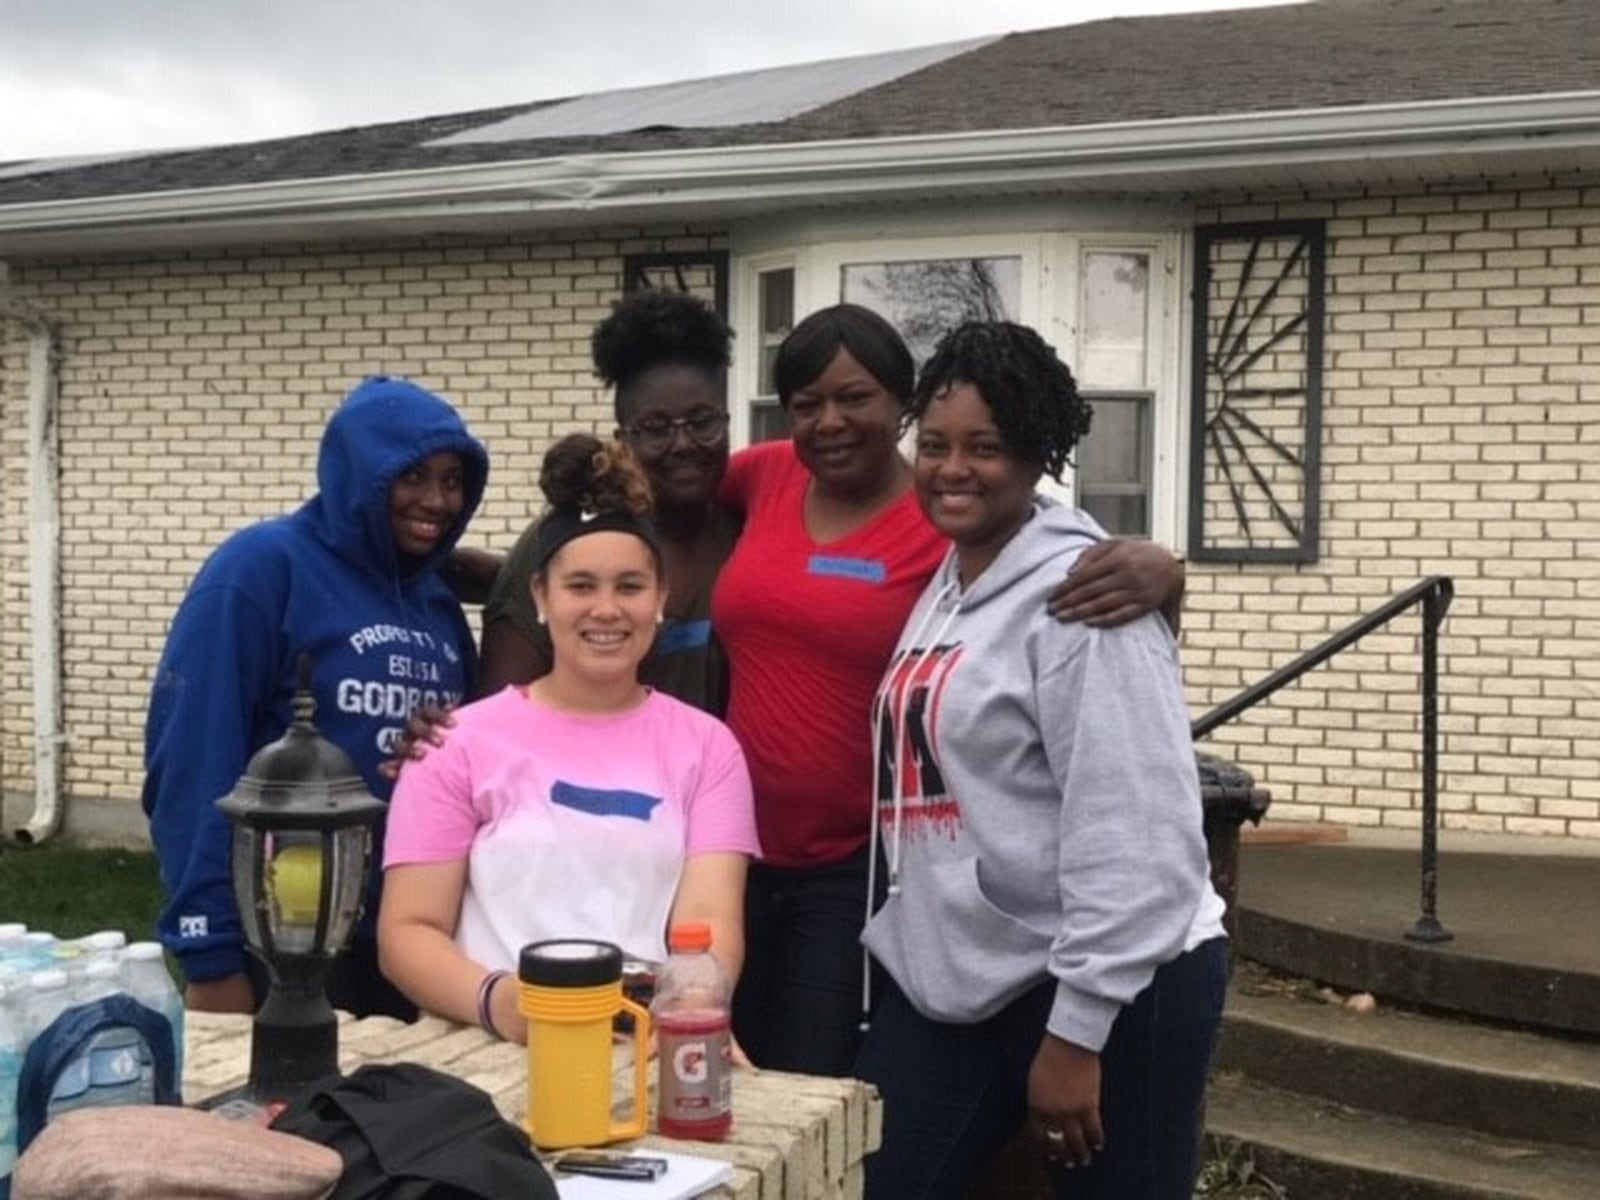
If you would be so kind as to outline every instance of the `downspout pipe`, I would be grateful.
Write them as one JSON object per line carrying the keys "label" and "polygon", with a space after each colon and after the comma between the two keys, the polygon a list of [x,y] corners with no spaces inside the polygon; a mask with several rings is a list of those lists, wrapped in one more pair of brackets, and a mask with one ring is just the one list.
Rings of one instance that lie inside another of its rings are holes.
{"label": "downspout pipe", "polygon": [[27,436],[29,609],[31,622],[31,643],[34,783],[35,803],[27,824],[14,830],[16,841],[31,845],[42,843],[58,833],[64,814],[60,756],[63,746],[60,569],[59,437],[57,420],[61,353],[59,326],[41,310],[5,291],[4,264],[0,264],[0,317],[15,321],[26,330],[29,344]]}

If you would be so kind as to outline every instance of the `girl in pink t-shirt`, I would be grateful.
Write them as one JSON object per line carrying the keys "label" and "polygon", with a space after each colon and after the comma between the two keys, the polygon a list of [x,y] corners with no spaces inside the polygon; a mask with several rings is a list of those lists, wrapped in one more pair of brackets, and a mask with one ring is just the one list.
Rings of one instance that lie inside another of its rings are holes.
{"label": "girl in pink t-shirt", "polygon": [[633,958],[660,960],[668,922],[699,921],[712,925],[714,953],[731,979],[743,963],[743,893],[748,857],[758,852],[749,776],[740,747],[719,720],[639,683],[637,669],[652,643],[666,597],[658,540],[645,514],[649,497],[637,464],[623,447],[572,434],[548,452],[540,480],[551,508],[541,525],[533,594],[554,649],[554,670],[527,687],[511,687],[457,712],[451,737],[403,771],[391,802],[385,846],[385,892],[378,931],[383,971],[422,1008],[460,1022],[477,1021],[507,1039],[526,1036],[509,977],[523,944],[547,938],[580,937],[614,942]]}

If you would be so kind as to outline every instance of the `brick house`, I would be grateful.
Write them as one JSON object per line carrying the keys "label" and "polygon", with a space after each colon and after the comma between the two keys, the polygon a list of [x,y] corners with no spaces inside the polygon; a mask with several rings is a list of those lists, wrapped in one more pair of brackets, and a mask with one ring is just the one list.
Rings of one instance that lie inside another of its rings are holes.
{"label": "brick house", "polygon": [[[496,473],[468,541],[505,548],[533,513],[538,455],[556,434],[610,424],[609,405],[588,372],[587,333],[625,286],[701,287],[724,307],[739,336],[731,390],[736,445],[777,431],[768,353],[796,315],[845,296],[884,308],[920,344],[960,313],[997,311],[1040,327],[1074,365],[1098,411],[1071,485],[1077,499],[1119,530],[1153,536],[1191,555],[1183,654],[1197,716],[1428,574],[1451,574],[1458,588],[1443,642],[1441,801],[1447,828],[1600,838],[1600,157],[1600,6],[1573,0],[1320,0],[1278,8],[1110,21],[849,60],[244,145],[0,167],[0,401],[5,405],[0,660],[13,684],[0,702],[4,830],[35,820],[35,791],[58,796],[69,833],[136,838],[143,704],[169,616],[206,551],[240,523],[296,505],[312,485],[315,439],[335,398],[365,372],[409,374],[453,397],[491,447]],[[1413,616],[1370,636],[1212,739],[1274,791],[1276,816],[1405,827],[1418,823],[1417,640]]]}

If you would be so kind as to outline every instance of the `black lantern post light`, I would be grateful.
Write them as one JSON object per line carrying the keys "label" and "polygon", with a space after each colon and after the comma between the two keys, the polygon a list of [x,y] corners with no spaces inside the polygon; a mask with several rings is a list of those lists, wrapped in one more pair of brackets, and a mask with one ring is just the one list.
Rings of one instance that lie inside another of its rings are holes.
{"label": "black lantern post light", "polygon": [[216,803],[233,823],[231,876],[248,949],[266,965],[272,985],[253,1022],[248,1096],[261,1102],[285,1099],[338,1068],[337,1020],[325,992],[330,963],[343,949],[361,913],[371,862],[374,827],[385,806],[368,792],[352,760],[315,729],[309,658],[302,656],[293,706],[294,720],[282,738],[255,753],[233,791]]}

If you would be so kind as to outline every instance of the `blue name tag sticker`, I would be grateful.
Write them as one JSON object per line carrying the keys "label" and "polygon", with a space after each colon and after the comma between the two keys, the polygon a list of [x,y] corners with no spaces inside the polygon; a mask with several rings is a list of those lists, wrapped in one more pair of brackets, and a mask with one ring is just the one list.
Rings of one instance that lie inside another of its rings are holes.
{"label": "blue name tag sticker", "polygon": [[704,647],[709,643],[711,635],[711,621],[707,619],[685,621],[667,620],[658,632],[654,649],[659,656],[686,652]]}
{"label": "blue name tag sticker", "polygon": [[625,789],[607,789],[586,787],[559,780],[552,788],[550,797],[553,804],[598,816],[614,816],[648,821],[654,808],[663,803],[660,797]]}
{"label": "blue name tag sticker", "polygon": [[851,579],[873,584],[883,584],[887,577],[887,568],[881,560],[838,556],[814,555],[808,560],[807,571],[812,575]]}

